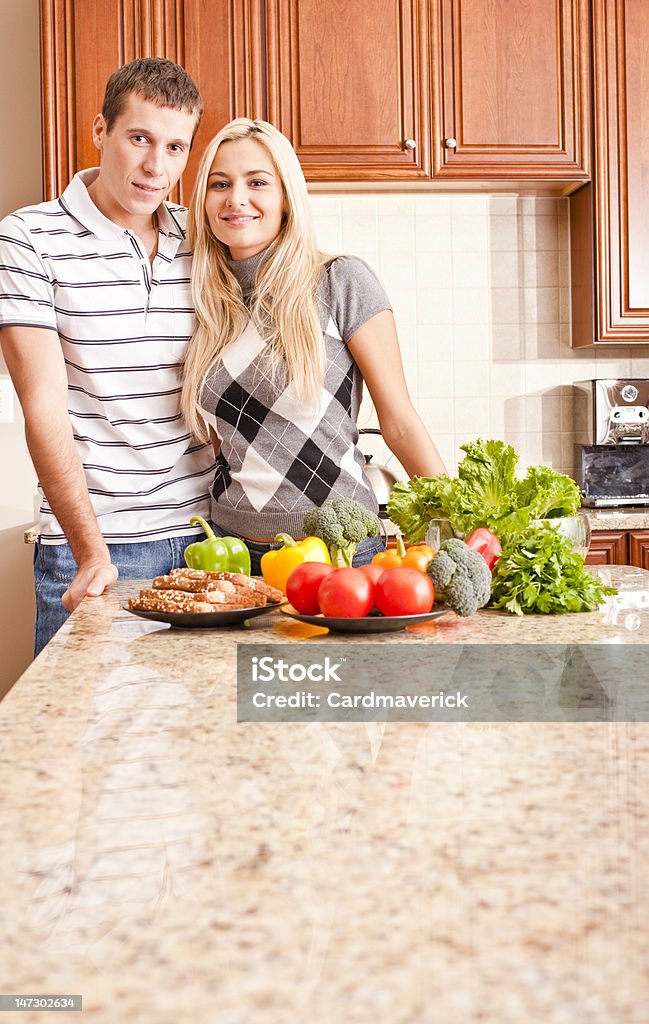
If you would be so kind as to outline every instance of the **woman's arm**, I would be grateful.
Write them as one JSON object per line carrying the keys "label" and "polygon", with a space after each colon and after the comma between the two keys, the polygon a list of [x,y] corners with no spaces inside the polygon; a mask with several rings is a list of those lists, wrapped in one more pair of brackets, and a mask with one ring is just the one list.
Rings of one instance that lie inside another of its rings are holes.
{"label": "woman's arm", "polygon": [[372,399],[378,418],[382,436],[409,476],[432,476],[446,472],[442,459],[411,401],[404,376],[399,344],[393,314],[386,310],[370,318],[348,341],[348,348],[361,373]]}

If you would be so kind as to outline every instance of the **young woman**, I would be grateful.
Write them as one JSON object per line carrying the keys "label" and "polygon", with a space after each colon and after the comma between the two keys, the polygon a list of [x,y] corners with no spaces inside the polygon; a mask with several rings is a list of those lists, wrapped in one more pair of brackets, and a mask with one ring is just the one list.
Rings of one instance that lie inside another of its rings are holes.
{"label": "young woman", "polygon": [[[212,517],[217,534],[243,536],[252,551],[253,572],[279,532],[301,537],[303,511],[335,497],[349,496],[375,512],[378,505],[364,473],[364,458],[357,446],[357,420],[363,380],[369,390],[385,441],[409,475],[431,475],[445,471],[441,460],[410,400],[405,382],[394,320],[388,298],[371,269],[358,257],[329,257],[318,250],[313,235],[305,180],[295,153],[287,139],[269,123],[240,118],[225,126],[207,146],[199,167],[188,223],[193,252],[192,291],[198,323],[186,358],[181,408],[197,437],[211,436],[218,459],[213,491]],[[383,545],[381,538],[365,540],[357,549],[354,565],[368,562]]]}

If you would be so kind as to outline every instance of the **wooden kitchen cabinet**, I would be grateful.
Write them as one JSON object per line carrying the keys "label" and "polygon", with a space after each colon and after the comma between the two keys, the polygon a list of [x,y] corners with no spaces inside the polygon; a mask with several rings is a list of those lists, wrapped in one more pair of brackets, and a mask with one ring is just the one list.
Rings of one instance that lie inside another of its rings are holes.
{"label": "wooden kitchen cabinet", "polygon": [[619,531],[594,531],[591,536],[591,546],[584,562],[589,565],[632,565],[649,570],[649,530],[621,530]]}
{"label": "wooden kitchen cabinet", "polygon": [[588,0],[510,0],[506,3],[477,0],[338,0],[324,4],[317,0],[267,0],[267,81],[269,118],[293,141],[309,181],[431,181],[501,180],[511,182],[539,179],[584,182],[589,176]]}
{"label": "wooden kitchen cabinet", "polygon": [[266,13],[268,118],[293,142],[308,181],[336,181],[427,180],[429,172],[429,117],[427,0],[327,0],[266,0]]}
{"label": "wooden kitchen cabinet", "polygon": [[206,143],[232,116],[261,116],[261,85],[259,55],[259,0],[213,0],[208,5],[201,0],[100,0],[41,0],[43,75],[44,193],[48,200],[60,194],[78,170],[98,164],[98,155],[92,140],[91,126],[95,115],[100,110],[105,84],[110,74],[123,63],[139,57],[162,56],[182,64],[199,83],[206,110],[183,179],[173,198],[186,203],[191,193],[199,159]]}
{"label": "wooden kitchen cabinet", "polygon": [[593,0],[594,136],[593,183],[571,196],[573,347],[605,343],[649,343],[649,121],[649,3],[645,0]]}
{"label": "wooden kitchen cabinet", "polygon": [[641,531],[630,531],[629,536],[629,564],[645,569],[649,570],[649,530],[643,530]]}
{"label": "wooden kitchen cabinet", "polygon": [[494,3],[487,0],[435,0],[430,4],[433,83],[432,177],[452,181],[460,179],[556,179],[584,181],[589,177],[590,116],[589,103],[589,21],[587,0],[512,0]]}
{"label": "wooden kitchen cabinet", "polygon": [[185,202],[191,193],[197,162],[207,140],[232,117],[245,115],[269,119],[293,141],[308,179],[358,181],[428,179],[430,162],[428,142],[429,98],[427,0],[333,0],[328,5],[307,0],[218,0],[208,4],[200,0],[97,0],[91,5],[83,0],[41,0],[43,59],[45,197],[57,196],[78,169],[97,163],[90,127],[109,75],[118,65],[139,56],[161,55],[181,63],[197,79],[205,104],[205,115],[177,198]]}
{"label": "wooden kitchen cabinet", "polygon": [[591,544],[585,559],[586,565],[619,565],[628,564],[628,552],[629,548],[627,531],[594,531],[591,535]]}
{"label": "wooden kitchen cabinet", "polygon": [[589,130],[588,101],[588,0],[353,0],[212,0],[94,0],[41,0],[43,63],[45,196],[58,195],[78,169],[97,162],[90,127],[101,100],[105,80],[118,65],[139,56],[165,56],[182,63],[197,80],[205,101],[205,116],[177,198],[187,202],[203,145],[229,118],[242,115],[266,118],[293,142],[309,182],[416,183],[479,181],[503,182],[513,189],[517,182],[556,181],[567,191],[588,177]]}

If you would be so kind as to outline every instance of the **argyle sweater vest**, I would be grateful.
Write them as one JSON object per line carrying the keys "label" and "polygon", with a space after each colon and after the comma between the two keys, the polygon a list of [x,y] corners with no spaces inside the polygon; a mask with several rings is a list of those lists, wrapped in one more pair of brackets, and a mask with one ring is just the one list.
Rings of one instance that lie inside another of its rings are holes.
{"label": "argyle sweater vest", "polygon": [[[391,308],[387,296],[371,269],[360,259],[345,257],[335,260],[326,268],[318,295],[320,319],[324,334],[326,359],[323,390],[318,408],[306,408],[293,384],[287,384],[282,371],[274,377],[269,373],[265,342],[251,321],[238,339],[229,345],[207,378],[200,396],[200,413],[213,428],[221,442],[212,492],[212,520],[222,529],[250,537],[272,537],[280,531],[299,536],[303,534],[302,518],[304,511],[331,498],[350,497],[376,512],[378,505],[364,472],[365,460],[358,447],[357,417],[362,393],[362,379],[346,343],[359,327],[379,311]],[[244,276],[252,260],[259,264],[259,257],[232,266]]]}

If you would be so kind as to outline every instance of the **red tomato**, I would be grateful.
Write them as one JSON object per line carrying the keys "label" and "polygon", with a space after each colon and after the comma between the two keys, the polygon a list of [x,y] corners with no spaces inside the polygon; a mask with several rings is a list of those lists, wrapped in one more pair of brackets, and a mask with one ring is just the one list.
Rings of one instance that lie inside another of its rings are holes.
{"label": "red tomato", "polygon": [[321,611],[325,616],[350,618],[363,617],[369,613],[374,605],[374,585],[365,573],[357,568],[346,568],[338,568],[324,577],[318,591],[318,599]]}
{"label": "red tomato", "polygon": [[359,567],[360,571],[364,573],[369,578],[374,585],[377,582],[379,578],[385,570],[382,565],[374,564],[366,564]]}
{"label": "red tomato", "polygon": [[392,567],[384,571],[375,587],[375,602],[378,609],[386,616],[420,614],[431,611],[434,601],[434,587],[429,577],[418,570],[405,567]]}
{"label": "red tomato", "polygon": [[315,562],[306,562],[296,567],[289,576],[286,585],[286,595],[291,604],[299,613],[307,615],[315,615],[319,613],[320,609],[318,601],[318,589],[325,576],[334,571],[334,567],[330,564]]}

